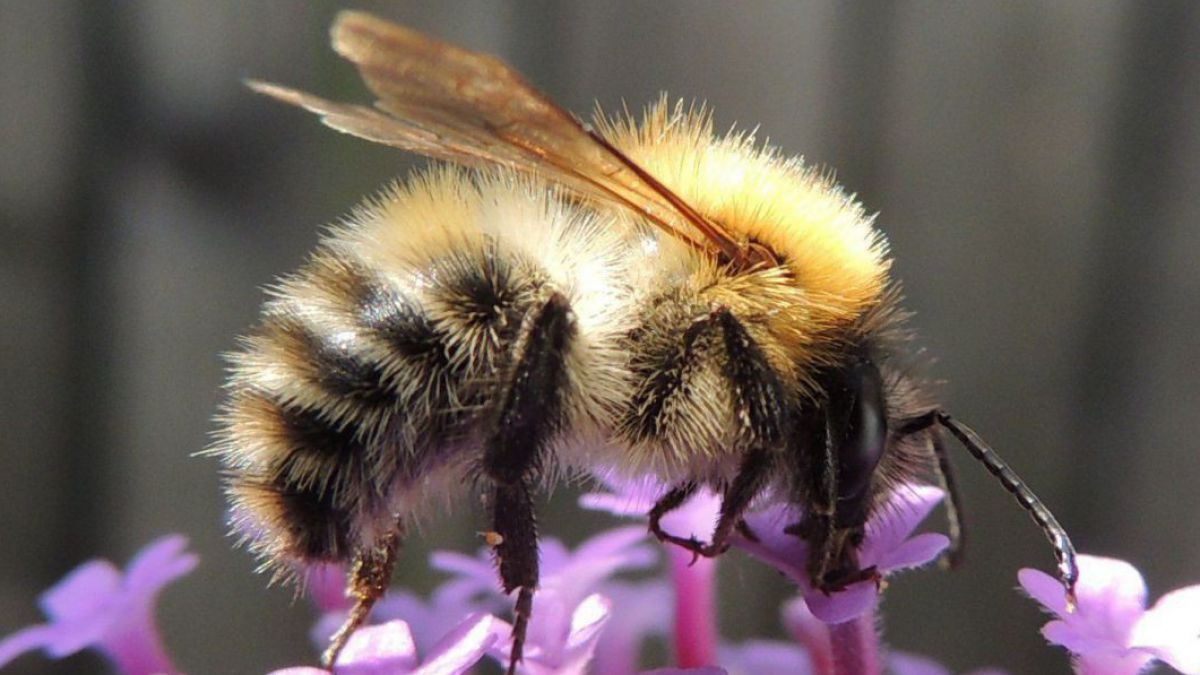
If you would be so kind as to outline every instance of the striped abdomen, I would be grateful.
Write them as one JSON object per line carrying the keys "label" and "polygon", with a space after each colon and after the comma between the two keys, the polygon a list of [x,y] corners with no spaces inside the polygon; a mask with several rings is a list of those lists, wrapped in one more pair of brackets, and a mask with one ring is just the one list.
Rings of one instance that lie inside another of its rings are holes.
{"label": "striped abdomen", "polygon": [[[275,288],[258,327],[232,357],[232,373],[215,449],[225,464],[235,528],[269,562],[346,561],[396,527],[396,521],[436,495],[447,499],[480,476],[480,435],[499,405],[499,390],[522,346],[518,333],[547,299],[555,296],[573,323],[562,357],[567,371],[549,429],[573,428],[580,419],[602,417],[618,394],[620,372],[611,364],[623,323],[614,312],[614,245],[543,191],[534,199],[507,186],[476,185],[453,173],[424,193],[394,194],[359,216],[363,219],[328,238],[304,267]],[[436,214],[462,210],[464,197],[475,201],[469,215],[447,223],[412,223],[421,201],[438,197],[437,186],[446,191]],[[540,205],[542,217],[510,223],[505,198],[524,211]],[[578,279],[577,268],[589,266],[585,280]]]}

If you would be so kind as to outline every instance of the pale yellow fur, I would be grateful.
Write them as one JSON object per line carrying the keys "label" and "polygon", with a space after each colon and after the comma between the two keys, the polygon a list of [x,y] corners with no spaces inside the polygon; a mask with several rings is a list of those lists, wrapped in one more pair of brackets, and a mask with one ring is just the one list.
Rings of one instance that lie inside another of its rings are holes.
{"label": "pale yellow fur", "polygon": [[729,230],[742,241],[754,240],[774,250],[795,276],[796,284],[806,291],[814,309],[828,315],[817,320],[837,323],[856,319],[865,309],[877,303],[886,285],[889,264],[885,242],[859,204],[825,176],[796,158],[781,157],[773,148],[756,144],[753,134],[731,133],[720,137],[714,133],[711,116],[702,109],[685,109],[681,102],[671,106],[665,97],[650,107],[640,121],[631,118],[601,123],[603,133],[626,154],[695,209]]}

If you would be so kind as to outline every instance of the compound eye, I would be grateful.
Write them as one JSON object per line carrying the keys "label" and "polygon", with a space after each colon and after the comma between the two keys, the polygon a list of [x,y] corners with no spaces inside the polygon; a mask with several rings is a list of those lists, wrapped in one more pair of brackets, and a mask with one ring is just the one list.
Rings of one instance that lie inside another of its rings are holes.
{"label": "compound eye", "polygon": [[843,410],[844,432],[837,450],[838,471],[837,482],[840,514],[846,505],[847,516],[859,510],[866,495],[873,474],[884,452],[887,439],[887,422],[882,379],[878,369],[873,362],[864,358],[848,368],[845,375],[842,405],[846,406]]}

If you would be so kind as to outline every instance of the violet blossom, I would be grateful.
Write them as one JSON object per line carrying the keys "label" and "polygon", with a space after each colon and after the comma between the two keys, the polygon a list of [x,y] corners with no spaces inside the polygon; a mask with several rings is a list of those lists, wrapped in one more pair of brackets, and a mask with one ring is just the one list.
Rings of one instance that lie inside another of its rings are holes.
{"label": "violet blossom", "polygon": [[[776,568],[798,584],[809,608],[816,617],[828,624],[845,623],[871,613],[877,604],[878,590],[876,581],[866,580],[851,584],[838,592],[827,593],[813,586],[806,568],[808,545],[800,537],[783,532],[787,525],[798,521],[799,516],[791,506],[777,505],[748,515],[745,519],[756,540],[739,535],[733,536],[734,545]],[[949,538],[939,533],[912,534],[916,528],[944,497],[943,491],[934,487],[914,484],[899,486],[865,527],[865,537],[858,551],[858,563],[863,568],[874,567],[883,576],[906,569],[919,567],[935,560],[949,544]]]}
{"label": "violet blossom", "polygon": [[195,554],[185,552],[187,541],[182,535],[167,535],[144,547],[128,564],[124,574],[106,560],[93,560],[79,566],[41,596],[38,603],[51,622],[25,628],[0,641],[0,668],[25,652],[41,648],[52,658],[62,658],[87,648],[96,648],[125,675],[178,672],[167,655],[154,621],[155,605],[159,593],[168,584],[192,571],[199,561]]}
{"label": "violet blossom", "polygon": [[[757,541],[735,534],[732,543],[787,575],[799,585],[813,613],[825,623],[842,623],[871,612],[876,605],[878,592],[874,582],[867,580],[848,585],[845,589],[829,594],[813,587],[805,566],[808,558],[808,544],[799,537],[785,532],[785,527],[800,520],[800,515],[792,505],[778,504],[747,513],[745,520]],[[882,575],[924,565],[936,559],[949,544],[948,536],[936,533],[911,534],[944,497],[943,491],[935,487],[911,484],[897,487],[888,501],[867,524],[864,541],[859,550],[859,563],[864,568],[874,566]],[[605,510],[618,515],[645,516],[659,494],[665,491],[661,485],[643,482],[624,484],[611,479],[606,482],[613,492],[584,495],[580,503],[587,508]],[[707,488],[700,488],[697,494],[662,519],[663,528],[680,537],[696,536],[702,540],[710,536],[719,512],[720,497]],[[688,561],[693,556],[685,551]]]}
{"label": "violet blossom", "polygon": [[[339,675],[459,675],[477,664],[496,640],[495,618],[485,614],[474,614],[468,616],[419,660],[417,647],[408,624],[400,619],[361,628],[351,636],[338,658],[335,672]],[[311,667],[293,667],[274,671],[271,675],[327,675],[328,671]]]}
{"label": "violet blossom", "polygon": [[[611,618],[611,603],[599,594],[591,594],[573,607],[560,589],[542,590],[536,595],[522,660],[516,670],[525,675],[584,675],[593,656],[602,631]],[[497,641],[491,649],[491,655],[507,668],[511,648],[511,625],[497,619]]]}
{"label": "violet blossom", "polygon": [[[717,559],[696,556],[678,545],[666,544],[675,594],[673,645],[677,664],[684,668],[711,666],[717,661],[717,633],[715,587]],[[603,480],[610,492],[585,494],[580,499],[581,506],[622,516],[645,517],[657,500],[667,490],[661,483],[645,480],[631,482],[609,477]],[[677,508],[664,515],[659,523],[663,529],[678,536],[702,540],[710,536],[719,515],[721,497],[709,488],[701,487]]]}
{"label": "violet blossom", "polygon": [[1151,609],[1146,609],[1147,590],[1143,577],[1135,567],[1122,560],[1080,554],[1077,560],[1081,576],[1076,587],[1078,604],[1074,612],[1068,612],[1065,593],[1059,581],[1046,573],[1028,568],[1020,570],[1019,579],[1022,588],[1056,618],[1045,625],[1041,632],[1050,643],[1066,647],[1072,654],[1076,672],[1085,675],[1130,675],[1144,671],[1156,661],[1161,661],[1188,675],[1200,673],[1200,584],[1166,593]]}
{"label": "violet blossom", "polygon": [[[652,566],[658,560],[653,550],[646,545],[644,531],[636,527],[625,527],[602,533],[587,540],[571,551],[555,538],[543,539],[539,547],[541,577],[529,625],[520,672],[532,675],[571,675],[584,672],[594,653],[603,628],[611,616],[612,602],[603,595],[604,583],[617,572]],[[490,551],[484,550],[474,557],[447,551],[436,552],[431,558],[432,566],[455,575],[449,583],[460,593],[483,594],[484,602],[501,603],[508,609],[512,601],[499,587]],[[496,628],[498,638],[489,651],[498,660],[506,664],[511,644],[511,626],[497,619]]]}
{"label": "violet blossom", "polygon": [[671,588],[664,582],[657,580],[638,582],[606,582],[601,591],[612,603],[612,614],[619,619],[609,622],[600,637],[591,666],[592,675],[626,675],[637,671],[638,660],[644,640],[651,636],[666,636],[670,631],[673,594]]}
{"label": "violet blossom", "polygon": [[[868,580],[849,585],[846,589],[830,594],[813,587],[807,572],[808,543],[784,530],[801,517],[793,505],[777,504],[751,511],[745,518],[754,538],[735,534],[731,542],[783,572],[798,583],[804,599],[790,604],[784,619],[801,646],[765,641],[722,649],[720,660],[736,672],[770,672],[767,664],[778,661],[795,670],[800,663],[810,664],[814,673],[864,673],[881,671],[881,658],[874,611],[879,591],[875,582]],[[867,524],[863,543],[858,551],[861,566],[873,566],[883,575],[932,562],[949,545],[949,538],[938,533],[911,534],[945,495],[940,489],[918,485],[902,485]],[[714,589],[715,560],[696,557],[679,547],[669,546],[676,589],[676,659],[680,666],[712,665],[717,661]],[[644,516],[667,489],[663,485],[645,480],[629,483],[610,478],[605,481],[611,492],[584,495],[580,505],[620,515]],[[678,537],[704,539],[710,537],[719,515],[721,496],[703,486],[693,496],[661,519],[661,527]]]}
{"label": "violet blossom", "polygon": [[[478,598],[475,583],[455,580],[439,585],[426,600],[410,590],[390,589],[386,596],[377,602],[369,617],[369,623],[379,624],[398,619],[404,620],[408,626],[418,651],[423,652],[431,649],[469,614],[490,614],[501,610],[500,603]],[[346,573],[342,570],[340,575],[330,575],[330,587],[335,584],[344,601],[333,605],[321,599],[333,597],[333,593],[310,586],[309,595],[320,610],[324,610],[310,631],[310,639],[318,650],[324,650],[333,635],[344,622],[352,602],[345,598]]]}

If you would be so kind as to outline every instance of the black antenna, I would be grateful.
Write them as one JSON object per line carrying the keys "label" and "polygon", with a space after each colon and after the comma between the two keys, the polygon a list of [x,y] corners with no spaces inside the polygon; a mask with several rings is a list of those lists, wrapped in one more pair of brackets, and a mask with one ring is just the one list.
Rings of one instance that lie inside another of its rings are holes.
{"label": "black antenna", "polygon": [[901,434],[913,433],[926,429],[936,423],[948,430],[988,471],[998,478],[1007,491],[1011,493],[1043,531],[1053,546],[1058,563],[1059,577],[1066,591],[1067,611],[1073,612],[1077,604],[1075,588],[1079,576],[1075,550],[1067,533],[1049,509],[995,451],[971,429],[941,410],[934,410],[910,421],[900,429]]}
{"label": "black antenna", "polygon": [[1030,489],[1022,479],[970,428],[959,422],[943,411],[937,411],[937,421],[960,441],[962,445],[994,475],[998,478],[1007,491],[1014,495],[1019,503],[1042,529],[1054,548],[1058,564],[1058,572],[1067,594],[1067,609],[1072,612],[1077,604],[1075,586],[1078,579],[1078,570],[1075,550],[1068,535],[1049,509]]}

